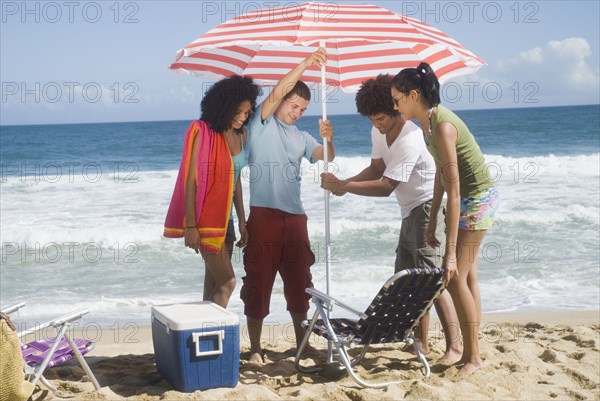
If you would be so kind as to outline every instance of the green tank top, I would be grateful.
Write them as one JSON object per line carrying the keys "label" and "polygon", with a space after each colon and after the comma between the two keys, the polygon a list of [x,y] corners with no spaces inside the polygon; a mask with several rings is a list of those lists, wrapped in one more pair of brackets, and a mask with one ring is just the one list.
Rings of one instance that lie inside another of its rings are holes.
{"label": "green tank top", "polygon": [[493,187],[493,183],[489,176],[483,155],[478,144],[464,122],[454,113],[443,105],[438,105],[435,115],[432,115],[431,126],[432,133],[430,141],[427,145],[428,150],[438,162],[440,159],[439,150],[435,133],[438,125],[443,122],[448,122],[456,128],[457,132],[457,140],[456,147],[460,184],[460,194],[462,198],[476,195],[487,189]]}

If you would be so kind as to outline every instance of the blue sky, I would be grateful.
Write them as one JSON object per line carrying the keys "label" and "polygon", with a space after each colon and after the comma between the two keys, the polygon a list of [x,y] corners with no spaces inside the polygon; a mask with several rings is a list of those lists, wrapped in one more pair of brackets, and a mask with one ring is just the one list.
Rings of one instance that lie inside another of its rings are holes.
{"label": "blue sky", "polygon": [[[300,4],[289,1],[72,1],[2,1],[0,5],[1,17],[0,44],[1,124],[30,124],[165,120],[188,120],[198,117],[201,97],[208,84],[197,78],[181,76],[167,70],[177,50],[226,19],[255,9]],[[594,1],[364,1],[418,18],[444,31],[487,62],[477,74],[457,79],[443,89],[443,101],[453,109],[474,109],[589,104],[600,104],[599,28],[600,2]],[[339,92],[328,109],[331,114],[355,113],[354,96]],[[313,103],[307,113],[318,114],[321,108]]]}

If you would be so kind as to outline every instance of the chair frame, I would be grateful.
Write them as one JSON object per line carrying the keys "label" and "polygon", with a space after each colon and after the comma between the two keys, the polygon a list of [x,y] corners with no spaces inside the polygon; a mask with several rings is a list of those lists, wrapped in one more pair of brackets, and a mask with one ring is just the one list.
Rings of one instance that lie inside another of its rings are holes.
{"label": "chair frame", "polygon": [[[75,323],[80,321],[83,316],[90,312],[87,308],[83,308],[64,315],[40,325],[36,325],[34,328],[17,333],[22,344],[26,345],[22,340],[27,336],[41,331],[51,326],[56,331],[56,336],[50,348],[46,351],[46,355],[41,364],[35,367],[29,366],[25,360],[25,377],[35,386],[39,381],[55,393],[58,389],[50,383],[43,375],[55,352],[63,338],[66,339],[75,357],[88,376],[97,391],[101,388],[94,374],[77,346],[71,337],[70,330]],[[7,308],[1,311],[8,314],[18,311],[21,308],[25,306],[25,303],[21,303]]]}
{"label": "chair frame", "polygon": [[[356,336],[361,323],[374,316],[370,310],[387,292],[410,276],[421,275],[430,275],[432,279],[436,279],[435,284],[428,283],[427,285],[435,285],[435,290],[421,309],[418,316],[404,333],[394,332],[381,341],[377,341],[372,344],[378,344],[396,342],[404,342],[412,344],[418,357],[425,369],[425,377],[430,377],[430,368],[428,362],[414,338],[413,331],[444,289],[442,280],[444,269],[418,268],[402,270],[388,279],[364,313],[360,312],[344,303],[314,288],[307,288],[306,292],[311,296],[316,309],[310,322],[307,320],[303,322],[306,332],[297,353],[295,360],[295,367],[302,373],[316,373],[328,364],[315,365],[308,367],[300,365],[301,355],[308,342],[309,337],[313,333],[326,337],[334,345],[343,366],[354,381],[362,387],[375,388],[383,388],[402,381],[376,382],[369,382],[364,380],[354,371],[353,367],[360,363],[365,355],[368,348],[372,343],[372,338],[360,338]],[[333,319],[329,319],[329,313],[335,305],[356,315],[359,320],[353,321],[354,325],[349,335],[337,333],[331,323]],[[348,348],[353,348],[358,345],[364,346],[359,355],[353,359],[348,353]],[[315,329],[318,322],[325,328],[320,331]],[[408,306],[415,308],[414,304]]]}

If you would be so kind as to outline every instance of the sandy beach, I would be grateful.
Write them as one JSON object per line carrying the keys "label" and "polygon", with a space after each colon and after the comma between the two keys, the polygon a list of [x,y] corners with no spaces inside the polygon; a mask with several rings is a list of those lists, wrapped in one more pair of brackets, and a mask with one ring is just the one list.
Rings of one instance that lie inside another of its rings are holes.
{"label": "sandy beach", "polygon": [[[575,312],[491,314],[484,315],[480,333],[482,356],[486,365],[468,378],[457,378],[457,368],[434,363],[442,354],[444,342],[438,322],[433,318],[430,333],[431,352],[428,356],[432,371],[431,376],[426,379],[419,363],[401,344],[371,347],[358,371],[366,380],[377,381],[396,380],[401,381],[384,389],[362,389],[345,372],[332,367],[313,375],[299,374],[294,366],[293,329],[287,324],[265,326],[263,342],[267,359],[262,366],[245,362],[249,349],[246,327],[241,327],[241,360],[238,385],[234,388],[222,388],[186,393],[177,392],[156,370],[150,327],[127,327],[123,331],[101,330],[96,348],[86,357],[102,388],[96,391],[76,362],[49,370],[46,376],[60,389],[46,399],[59,400],[288,400],[396,400],[400,399],[459,400],[600,400],[600,311]],[[313,343],[317,348],[326,349],[327,343],[316,338]],[[97,335],[88,331],[88,337]]]}

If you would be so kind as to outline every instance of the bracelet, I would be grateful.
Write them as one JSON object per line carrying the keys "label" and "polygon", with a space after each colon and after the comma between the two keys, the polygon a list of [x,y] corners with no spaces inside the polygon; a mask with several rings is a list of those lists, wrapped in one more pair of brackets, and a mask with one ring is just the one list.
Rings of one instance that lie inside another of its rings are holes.
{"label": "bracelet", "polygon": [[197,226],[185,226],[186,230],[187,229],[197,228]]}

